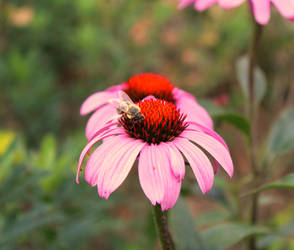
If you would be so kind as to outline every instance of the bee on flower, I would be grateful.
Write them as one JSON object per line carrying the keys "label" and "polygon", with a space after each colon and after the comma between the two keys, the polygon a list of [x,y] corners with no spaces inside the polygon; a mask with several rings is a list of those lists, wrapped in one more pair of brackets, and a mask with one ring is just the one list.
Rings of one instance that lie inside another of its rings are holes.
{"label": "bee on flower", "polygon": [[158,99],[167,101],[172,103],[177,107],[181,109],[181,111],[187,115],[186,121],[193,120],[204,126],[213,129],[213,123],[211,118],[207,112],[196,100],[192,95],[172,85],[169,80],[162,76],[152,73],[144,73],[132,77],[127,81],[119,85],[114,86],[105,90],[106,91],[97,92],[88,97],[82,105],[80,111],[81,115],[86,115],[93,112],[88,121],[86,127],[86,137],[89,139],[95,135],[96,131],[102,128],[104,124],[113,118],[117,113],[117,107],[110,100],[114,99],[124,101],[120,95],[121,91],[125,92],[133,103],[136,103],[149,96],[153,96]]}
{"label": "bee on flower", "polygon": [[144,117],[141,112],[139,106],[133,103],[133,102],[130,98],[125,92],[121,91],[118,92],[119,98],[117,99],[112,99],[109,101],[116,109],[118,114],[121,115],[123,114],[127,116],[127,117],[135,122],[142,120]]}
{"label": "bee on flower", "polygon": [[[100,197],[107,199],[125,180],[137,159],[138,159],[138,175],[142,190],[153,205],[160,204],[162,211],[172,208],[178,199],[182,181],[185,175],[185,158],[190,165],[202,192],[205,193],[211,189],[214,181],[214,170],[208,154],[212,157],[217,164],[222,166],[229,176],[233,176],[233,165],[229,150],[223,139],[209,127],[199,124],[199,117],[190,117],[174,104],[165,100],[156,98],[153,96],[149,96],[136,102],[137,115],[129,115],[128,109],[124,108],[122,113],[118,108],[119,113],[98,129],[83,150],[80,156],[76,180],[79,184],[79,175],[85,157],[96,143],[102,141],[102,144],[91,153],[85,167],[85,180],[92,186],[96,186]],[[111,99],[111,107],[116,109],[124,102],[129,102],[128,107],[134,103],[124,92],[119,92],[120,101]],[[113,102],[117,102],[119,106],[113,107]],[[134,120],[139,113],[141,118]]]}

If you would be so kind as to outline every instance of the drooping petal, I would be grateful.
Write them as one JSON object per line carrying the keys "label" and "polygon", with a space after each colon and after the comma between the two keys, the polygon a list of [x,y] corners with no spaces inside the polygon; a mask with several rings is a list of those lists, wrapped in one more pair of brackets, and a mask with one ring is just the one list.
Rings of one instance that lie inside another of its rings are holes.
{"label": "drooping petal", "polygon": [[162,149],[166,154],[168,158],[170,164],[171,170],[173,174],[178,180],[182,180],[184,178],[185,172],[185,165],[184,160],[181,154],[175,146],[170,142],[166,143],[160,143]]}
{"label": "drooping petal", "polygon": [[199,11],[202,11],[206,9],[217,2],[217,0],[196,0],[195,3],[194,7]]}
{"label": "drooping petal", "polygon": [[90,141],[88,143],[81,153],[80,156],[78,165],[78,169],[76,177],[76,183],[80,184],[79,183],[79,175],[83,161],[86,155],[93,146],[95,144],[99,141],[110,136],[116,135],[119,134],[123,134],[125,133],[123,129],[120,127],[116,127],[111,129],[110,129],[101,133],[96,136]]}
{"label": "drooping petal", "polygon": [[292,19],[294,18],[294,1],[292,0],[271,0],[272,2],[278,10],[285,18]]}
{"label": "drooping petal", "polygon": [[254,14],[255,18],[257,22],[263,25],[268,23],[268,22],[270,18],[270,0],[251,0],[252,8],[252,10]]}
{"label": "drooping petal", "polygon": [[124,149],[129,147],[131,141],[129,137],[127,137],[124,135],[120,135],[115,137],[115,143],[112,148],[110,148],[108,152],[105,155],[103,161],[100,166],[97,170],[93,175],[91,182],[92,182],[92,185],[97,185],[98,193],[100,197],[104,197],[104,191],[103,186],[105,174],[109,171],[110,168],[117,165],[122,155],[122,153],[126,153]]}
{"label": "drooping petal", "polygon": [[205,193],[210,190],[213,184],[214,179],[214,175],[213,168],[209,160],[205,154],[197,146],[193,144],[188,140],[184,138],[178,138],[174,141],[174,145],[181,151],[188,161],[191,167],[201,189],[202,193]]}
{"label": "drooping petal", "polygon": [[85,179],[91,186],[95,186],[96,185],[97,173],[109,152],[113,152],[111,151],[116,149],[114,148],[119,146],[118,142],[120,141],[118,136],[112,136],[105,139],[102,144],[98,146],[90,156],[85,167]]}
{"label": "drooping petal", "polygon": [[125,179],[129,173],[139,153],[144,146],[146,144],[138,140],[136,140],[130,139],[130,141],[125,147],[121,148],[120,154],[117,157],[118,161],[113,160],[112,165],[111,163],[110,167],[105,173],[103,180],[103,184],[101,188],[103,188],[98,192],[102,193],[105,199],[108,199],[109,195],[118,188]]}
{"label": "drooping petal", "polygon": [[163,174],[161,169],[160,166],[156,165],[156,163],[153,158],[154,158],[153,153],[153,146],[151,145],[145,145],[141,151],[139,159],[138,170],[140,184],[144,193],[151,202],[154,205],[161,202],[163,198],[165,185],[164,186]]}
{"label": "drooping petal", "polygon": [[201,146],[203,148],[217,160],[228,174],[231,178],[233,174],[233,165],[231,157],[229,152],[227,148],[220,142],[214,138],[213,137],[201,132],[191,131],[184,131],[181,135],[181,136],[190,140]]}
{"label": "drooping petal", "polygon": [[205,109],[197,103],[189,99],[185,98],[186,99],[183,98],[178,101],[176,106],[180,109],[182,113],[187,115],[186,121],[188,122],[192,121],[200,124],[211,129],[213,128],[213,122],[211,118]]}
{"label": "drooping petal", "polygon": [[[221,143],[222,143],[225,148],[229,151],[229,149],[227,145],[224,140],[223,140],[221,136],[220,136],[215,132],[214,131],[203,126],[197,123],[191,122],[190,121],[188,128],[187,126],[186,131],[197,131],[197,132],[201,131],[205,133],[206,134],[211,136],[217,140]],[[217,162],[218,161],[214,159],[213,161],[214,163],[214,173],[217,174],[220,166],[221,165]]]}
{"label": "drooping petal", "polygon": [[215,159],[213,159],[214,167],[214,174],[217,174],[219,169],[220,165]]}
{"label": "drooping petal", "polygon": [[160,167],[163,174],[164,188],[164,196],[161,202],[160,202],[162,210],[163,211],[167,210],[173,207],[175,204],[179,196],[181,187],[181,180],[173,175],[172,172],[169,159],[169,155],[167,154],[165,148],[167,147],[160,143],[159,145],[155,145],[153,149],[154,149],[154,159],[157,164],[156,165]]}
{"label": "drooping petal", "polygon": [[113,98],[117,98],[117,93],[115,92],[101,91],[103,92],[97,92],[88,97],[84,102],[81,107],[80,112],[81,115],[85,115],[89,113],[106,104],[108,104],[108,100]]}
{"label": "drooping petal", "polygon": [[195,0],[180,0],[179,4],[178,5],[178,9],[182,9],[192,4]]}
{"label": "drooping petal", "polygon": [[228,151],[229,149],[227,145],[224,140],[223,140],[221,136],[220,136],[214,131],[210,129],[205,127],[200,124],[193,122],[189,122],[189,126],[185,129],[188,130],[201,131],[213,137],[223,144],[227,149]]}
{"label": "drooping petal", "polygon": [[[93,135],[93,136],[88,139],[88,143],[90,141],[98,135],[99,135],[107,131],[111,131],[109,130],[117,127],[119,123],[118,122],[118,117],[114,117],[116,118],[114,120],[112,116],[110,119],[110,120],[105,123],[103,127],[97,130]],[[116,114],[115,116],[117,116]]]}
{"label": "drooping petal", "polygon": [[94,112],[89,119],[86,126],[86,136],[88,139],[92,138],[94,134],[104,126],[105,126],[105,124],[115,113],[116,115],[116,111],[114,107],[110,105],[105,105]]}
{"label": "drooping petal", "polygon": [[227,9],[236,7],[243,3],[246,0],[218,0],[218,3],[221,8]]}

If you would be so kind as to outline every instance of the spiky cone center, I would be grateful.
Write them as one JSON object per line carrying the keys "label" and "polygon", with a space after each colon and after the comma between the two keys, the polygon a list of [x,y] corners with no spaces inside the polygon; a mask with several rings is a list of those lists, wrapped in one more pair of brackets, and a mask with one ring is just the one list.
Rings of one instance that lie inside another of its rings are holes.
{"label": "spiky cone center", "polygon": [[138,102],[148,96],[152,95],[158,99],[165,100],[172,103],[175,103],[175,99],[174,99],[172,91],[173,91],[174,87],[165,77],[151,73],[143,73],[145,74],[140,74],[130,78],[125,84],[126,88],[124,90],[130,97],[134,102]]}
{"label": "spiky cone center", "polygon": [[177,137],[184,131],[188,124],[185,121],[186,115],[181,114],[179,110],[171,103],[167,102],[163,100],[153,99],[149,99],[141,101],[137,104],[140,108],[141,113],[144,117],[144,119],[137,121],[130,119],[124,114],[120,119],[120,123],[124,128],[129,136],[133,138],[140,139],[149,144],[160,144],[160,142],[166,142],[173,141]]}

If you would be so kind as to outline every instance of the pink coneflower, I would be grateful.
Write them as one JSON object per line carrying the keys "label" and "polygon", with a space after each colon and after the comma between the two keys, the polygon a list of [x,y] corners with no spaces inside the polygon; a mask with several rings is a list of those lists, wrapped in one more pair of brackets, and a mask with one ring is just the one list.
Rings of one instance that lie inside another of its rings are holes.
{"label": "pink coneflower", "polygon": [[172,208],[177,200],[180,192],[181,182],[185,174],[185,158],[191,167],[200,187],[201,191],[205,193],[211,189],[214,181],[214,173],[212,165],[206,154],[210,154],[218,164],[219,163],[231,177],[233,173],[233,165],[228,148],[220,136],[212,130],[193,121],[187,121],[185,115],[173,104],[165,101],[156,99],[152,97],[148,97],[138,103],[141,113],[145,118],[136,122],[132,119],[129,119],[125,114],[104,125],[87,144],[80,156],[76,180],[79,184],[79,175],[83,161],[86,155],[97,142],[103,140],[103,143],[93,151],[88,160],[85,169],[85,180],[92,186],[97,186],[99,196],[108,199],[109,195],[119,187],[125,179],[133,166],[136,159],[138,158],[138,173],[141,186],[145,194],[153,205],[160,204],[163,211]]}
{"label": "pink coneflower", "polygon": [[[263,25],[267,24],[270,18],[270,13],[271,3],[275,6],[282,16],[290,20],[294,20],[294,0],[249,0],[254,15],[256,20],[259,24]],[[246,1],[244,0],[181,0],[178,7],[181,9],[193,4],[197,10],[202,11],[214,4],[218,2],[219,6],[226,9],[236,7]]]}
{"label": "pink coneflower", "polygon": [[118,98],[119,91],[122,90],[127,93],[134,102],[138,102],[148,96],[151,95],[159,99],[165,100],[174,104],[184,113],[187,114],[187,121],[193,120],[204,126],[213,129],[213,122],[209,115],[203,107],[198,104],[193,96],[186,92],[175,87],[165,78],[159,75],[151,73],[146,73],[144,74],[140,74],[130,78],[127,82],[110,88],[102,92],[98,92],[88,97],[81,107],[80,114],[85,115],[91,112],[95,111],[88,121],[86,128],[86,136],[89,140],[94,135],[96,131],[103,127],[103,126],[116,112],[115,108],[108,103],[108,100],[112,98]]}

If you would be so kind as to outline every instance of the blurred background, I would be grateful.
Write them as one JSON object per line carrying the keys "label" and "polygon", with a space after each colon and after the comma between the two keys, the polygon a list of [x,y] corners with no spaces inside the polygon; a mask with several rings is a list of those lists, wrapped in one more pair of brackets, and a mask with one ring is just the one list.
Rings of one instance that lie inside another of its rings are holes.
{"label": "blurred background", "polygon": [[[188,172],[183,184],[182,197],[171,215],[172,230],[178,236],[196,233],[195,239],[213,241],[211,226],[225,222],[240,223],[246,219],[248,211],[241,208],[248,200],[239,198],[240,193],[247,190],[246,182],[250,175],[246,145],[248,130],[244,105],[245,99],[236,75],[238,58],[247,53],[251,34],[251,22],[246,6],[227,11],[216,6],[203,13],[197,13],[192,7],[178,12],[176,0],[141,1],[135,0],[124,1],[120,0],[37,0],[0,0],[0,7],[0,248],[7,249],[160,249],[154,228],[150,204],[140,188],[136,170],[132,172],[122,186],[106,201],[98,197],[96,189],[83,182],[79,186],[74,182],[78,156],[86,142],[84,131],[87,118],[79,115],[80,106],[87,96],[115,84],[119,84],[136,74],[144,72],[154,72],[165,76],[176,86],[193,93],[215,119],[216,129],[225,139],[231,150],[236,170],[232,181],[221,171],[216,180],[213,190],[204,196],[200,192],[192,173]],[[259,114],[259,140],[265,142],[272,122],[277,118],[279,111],[294,103],[294,49],[294,24],[282,18],[273,10],[270,24],[265,27],[260,50],[260,66],[266,77],[266,87]],[[260,249],[294,249],[293,233],[294,229],[292,191],[266,191],[262,198],[261,221],[271,227],[283,227],[279,236],[268,234],[260,239]],[[278,159],[271,179],[282,176],[293,169],[293,153]],[[245,249],[242,240],[250,234],[242,231],[244,235],[222,248]],[[184,249],[190,249],[189,244],[179,237],[179,245]],[[226,114],[235,114],[232,122]],[[186,221],[189,225],[177,225]],[[244,184],[241,191],[239,184]]]}

